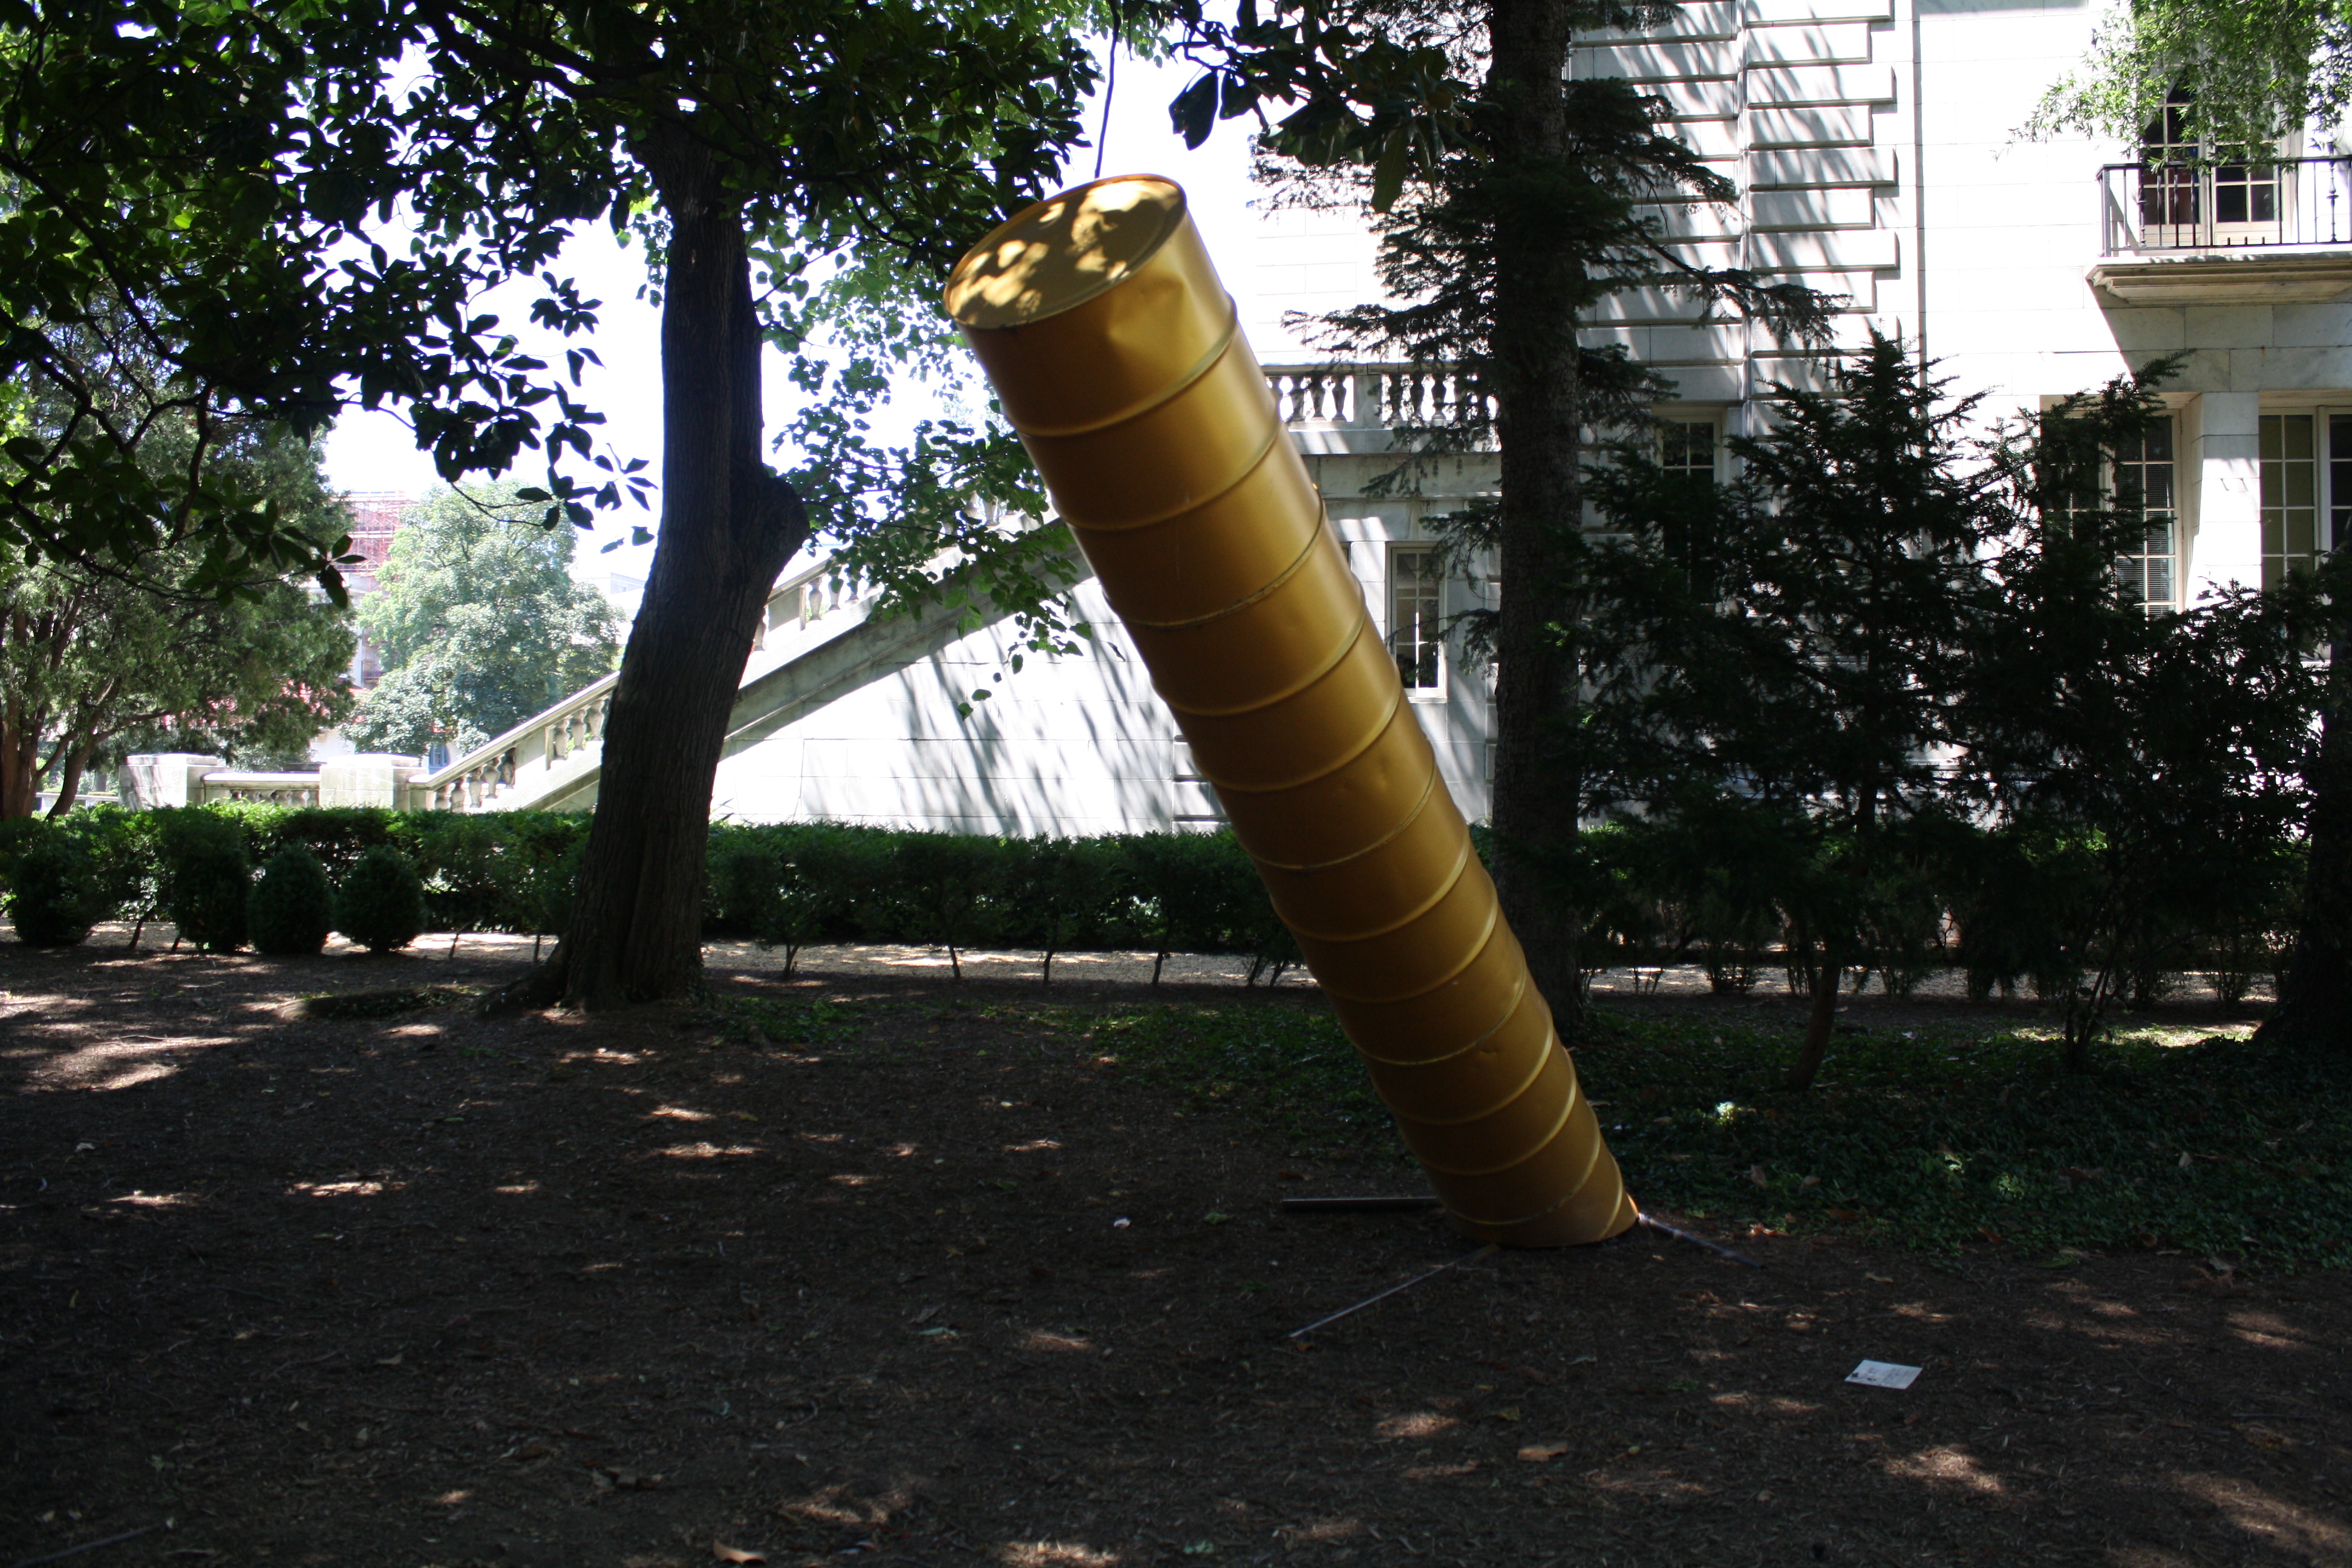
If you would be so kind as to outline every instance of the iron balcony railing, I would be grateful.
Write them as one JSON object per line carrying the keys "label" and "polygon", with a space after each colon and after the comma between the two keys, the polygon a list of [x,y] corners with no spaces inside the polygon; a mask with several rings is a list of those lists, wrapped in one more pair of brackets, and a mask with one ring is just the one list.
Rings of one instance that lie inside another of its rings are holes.
{"label": "iron balcony railing", "polygon": [[2107,256],[2183,251],[2241,251],[2284,247],[2352,246],[2352,158],[2308,157],[2242,163],[2168,163],[2111,164],[2099,170],[2104,254]]}

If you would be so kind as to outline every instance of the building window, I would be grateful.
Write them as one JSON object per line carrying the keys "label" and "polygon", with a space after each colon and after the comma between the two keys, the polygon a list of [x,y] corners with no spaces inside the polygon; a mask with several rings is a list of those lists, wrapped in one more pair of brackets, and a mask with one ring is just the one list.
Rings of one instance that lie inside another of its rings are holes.
{"label": "building window", "polygon": [[1717,479],[1717,428],[1715,420],[1670,418],[1659,421],[1659,463],[1664,471],[1710,484]]}
{"label": "building window", "polygon": [[1442,578],[1438,550],[1427,546],[1392,547],[1389,558],[1389,641],[1404,686],[1409,691],[1438,691],[1443,684]]}
{"label": "building window", "polygon": [[2262,586],[2266,590],[2282,585],[2292,572],[2313,569],[2319,551],[2318,462],[2315,430],[2315,416],[2309,414],[2262,415],[2259,424],[2259,465],[2262,543]]}
{"label": "building window", "polygon": [[2200,145],[2190,123],[2190,99],[2177,89],[2143,132],[2141,148],[2142,174],[2140,192],[2141,220],[2145,231],[2194,231],[2200,222]]}
{"label": "building window", "polygon": [[2117,449],[2114,460],[2115,502],[2125,515],[2137,514],[2143,523],[2136,549],[2118,557],[2116,569],[2127,592],[2141,602],[2151,616],[2179,609],[2179,518],[2176,497],[2173,422],[2168,416]]}
{"label": "building window", "polygon": [[2328,531],[2326,544],[2332,550],[2352,535],[2352,415],[2337,414],[2328,416]]}
{"label": "building window", "polygon": [[2192,98],[2176,89],[2156,118],[2144,128],[2141,144],[2140,214],[2145,242],[2158,246],[2233,245],[2279,242],[2282,207],[2281,168],[2270,149],[2208,145],[2196,132]]}

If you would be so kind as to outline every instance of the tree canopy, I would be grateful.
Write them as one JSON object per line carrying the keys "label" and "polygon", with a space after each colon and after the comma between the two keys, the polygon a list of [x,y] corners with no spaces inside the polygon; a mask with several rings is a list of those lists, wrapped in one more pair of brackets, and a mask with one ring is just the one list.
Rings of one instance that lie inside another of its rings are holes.
{"label": "tree canopy", "polygon": [[2333,126],[2352,100],[2352,6],[2344,0],[2249,0],[2224,5],[2207,0],[2129,0],[2103,17],[2086,65],[2049,89],[2029,129],[2042,134],[2067,129],[2136,142],[2174,93],[2195,102],[2201,133],[2224,147],[2257,147],[2312,122]]}
{"label": "tree canopy", "polygon": [[[0,544],[0,818],[31,814],[42,789],[58,792],[53,816],[71,810],[88,769],[113,764],[127,752],[150,749],[217,753],[247,766],[296,766],[314,736],[351,710],[347,676],[355,641],[348,616],[293,579],[265,580],[226,598],[176,590],[202,577],[200,552],[184,542],[136,552],[115,572]],[[313,450],[288,437],[268,441],[250,431],[213,455],[225,478],[274,509],[292,536],[322,547],[343,534],[347,516],[320,483]],[[148,442],[147,459],[158,460],[183,443],[158,437]]]}
{"label": "tree canopy", "polygon": [[[194,451],[184,469],[161,472],[134,460],[146,422],[174,410],[278,425],[308,438],[349,406],[399,408],[447,480],[545,459],[551,501],[573,521],[622,500],[635,477],[592,450],[599,416],[574,395],[587,346],[556,368],[531,358],[474,300],[499,280],[538,278],[533,320],[565,332],[591,332],[604,306],[549,270],[575,225],[637,226],[660,264],[674,229],[656,170],[704,161],[758,242],[762,328],[797,343],[829,268],[862,245],[921,271],[944,271],[972,226],[1035,192],[1079,133],[1074,110],[1094,68],[1068,23],[1083,7],[823,0],[772,5],[708,0],[656,6],[381,0],[322,8],[297,0],[226,6],[151,0],[65,5],[11,0],[0,15],[0,384],[40,388],[77,405],[74,417],[41,437],[13,432],[0,470],[0,537],[28,552],[92,560],[192,542],[206,591],[299,564],[337,595],[336,541],[311,541]],[[141,408],[86,397],[98,355],[89,323],[126,300],[105,336],[153,365]]]}
{"label": "tree canopy", "polygon": [[436,741],[461,755],[612,669],[619,658],[618,613],[600,591],[569,574],[576,545],[572,531],[539,526],[509,484],[467,492],[439,487],[416,508],[394,539],[376,592],[358,601],[357,618],[383,656],[384,677],[366,695],[348,734],[362,750],[424,755]]}

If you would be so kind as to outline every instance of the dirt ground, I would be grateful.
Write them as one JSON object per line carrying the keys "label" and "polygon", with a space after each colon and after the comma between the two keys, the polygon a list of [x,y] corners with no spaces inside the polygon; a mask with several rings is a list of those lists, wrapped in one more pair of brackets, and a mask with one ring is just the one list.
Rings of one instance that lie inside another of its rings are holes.
{"label": "dirt ground", "polygon": [[[1758,1272],[1648,1234],[1580,1251],[1485,1256],[1301,1340],[1288,1331],[1473,1249],[1433,1215],[1286,1216],[1279,1199],[1408,1185],[1399,1170],[1316,1164],[1234,1115],[1195,1114],[1097,1054],[1087,1037],[989,1017],[1013,985],[820,965],[804,980],[713,961],[720,994],[853,1000],[857,1026],[805,1047],[742,1044],[692,1007],[479,1021],[456,1003],[370,1019],[303,1016],[302,995],[497,984],[529,957],[508,945],[289,962],[82,950],[44,954],[0,942],[0,1563],[613,1566],[882,1560],[1076,1568],[1180,1563],[1343,1564],[2352,1563],[2352,1384],[2337,1349],[2352,1335],[2352,1282],[2337,1275],[2219,1279],[2192,1258],[2091,1258],[2054,1270],[1994,1253],[1950,1259],[1768,1237],[1735,1243],[1769,1266]],[[1923,1368],[1905,1392],[1843,1383],[1864,1357]]]}

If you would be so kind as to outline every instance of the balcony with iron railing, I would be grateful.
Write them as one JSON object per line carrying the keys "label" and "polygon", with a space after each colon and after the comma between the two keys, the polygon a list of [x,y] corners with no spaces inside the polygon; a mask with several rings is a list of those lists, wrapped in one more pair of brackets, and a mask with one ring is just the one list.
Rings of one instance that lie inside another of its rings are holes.
{"label": "balcony with iron railing", "polygon": [[2290,303],[2334,300],[2352,290],[2352,157],[2325,156],[2229,163],[2205,161],[2109,164],[2097,174],[2102,260],[2090,272],[2093,285],[2125,304]]}

